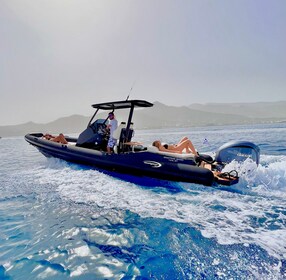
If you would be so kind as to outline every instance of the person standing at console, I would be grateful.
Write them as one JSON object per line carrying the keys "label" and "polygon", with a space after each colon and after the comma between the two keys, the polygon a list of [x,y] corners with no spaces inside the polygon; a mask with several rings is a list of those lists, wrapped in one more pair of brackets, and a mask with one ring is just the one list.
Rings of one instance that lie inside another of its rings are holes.
{"label": "person standing at console", "polygon": [[114,132],[117,128],[118,127],[118,123],[113,112],[110,112],[108,115],[109,121],[109,125],[108,123],[107,127],[109,130],[110,134],[107,146],[107,153],[110,154],[113,149],[113,148],[115,145],[117,140],[113,138],[113,134]]}

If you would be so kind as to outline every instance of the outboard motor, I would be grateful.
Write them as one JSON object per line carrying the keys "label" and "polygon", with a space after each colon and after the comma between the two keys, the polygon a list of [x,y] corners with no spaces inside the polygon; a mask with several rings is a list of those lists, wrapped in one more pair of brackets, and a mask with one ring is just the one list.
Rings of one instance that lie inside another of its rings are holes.
{"label": "outboard motor", "polygon": [[224,165],[234,160],[241,162],[245,161],[248,158],[252,159],[257,165],[259,164],[260,156],[260,151],[259,147],[254,144],[254,143],[246,141],[231,141],[221,146],[218,150],[215,157],[215,161],[219,163],[220,164]]}
{"label": "outboard motor", "polygon": [[105,119],[98,119],[93,123],[86,128],[79,136],[77,140],[77,144],[75,145],[88,148],[93,148],[106,146],[107,142],[106,138],[107,134],[106,129]]}

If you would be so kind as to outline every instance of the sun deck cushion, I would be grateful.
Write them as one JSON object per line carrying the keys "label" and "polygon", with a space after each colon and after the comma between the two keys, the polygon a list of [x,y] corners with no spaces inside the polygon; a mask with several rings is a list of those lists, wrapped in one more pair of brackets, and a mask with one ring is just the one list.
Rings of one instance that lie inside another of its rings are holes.
{"label": "sun deck cushion", "polygon": [[194,158],[194,155],[191,153],[181,153],[183,154],[169,152],[161,151],[157,148],[154,146],[150,145],[147,147],[147,151],[154,153],[156,153],[169,156],[180,158]]}

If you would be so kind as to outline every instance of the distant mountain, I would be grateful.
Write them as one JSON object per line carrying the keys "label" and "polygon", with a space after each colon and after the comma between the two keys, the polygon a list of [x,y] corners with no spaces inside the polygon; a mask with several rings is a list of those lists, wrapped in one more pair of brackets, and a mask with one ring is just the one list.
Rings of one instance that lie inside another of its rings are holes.
{"label": "distant mountain", "polygon": [[42,124],[31,122],[26,123],[18,125],[0,126],[0,134],[2,137],[17,136],[22,136],[28,133],[37,132],[43,132],[58,133],[63,132],[72,133],[80,131],[87,125],[89,118],[84,116],[76,115],[71,115],[73,116],[61,118],[54,121],[46,124]]}
{"label": "distant mountain", "polygon": [[277,118],[286,119],[286,101],[280,101],[278,102],[268,102],[246,103],[218,103],[196,104],[191,104],[188,108],[207,112],[218,113],[233,114],[246,117],[253,118]]}
{"label": "distant mountain", "polygon": [[[218,103],[208,104],[194,104],[187,106],[176,107],[174,106],[168,106],[158,102],[154,102],[154,106],[150,108],[139,109],[135,110],[133,118],[135,129],[144,129],[181,127],[222,125],[239,124],[264,123],[271,122],[286,121],[286,100],[281,102],[249,103],[234,103],[222,104]],[[0,136],[4,137],[15,136],[22,136],[28,133],[35,132],[47,132],[56,134],[62,132],[66,134],[79,133],[85,129],[90,118],[78,115],[73,115],[69,117],[60,118],[52,122],[45,124],[41,124],[30,122],[24,124],[8,126],[0,126]],[[127,110],[120,110],[116,112],[116,116],[119,121],[127,121]],[[104,112],[98,115],[99,118],[106,118],[106,113]]]}
{"label": "distant mountain", "polygon": [[155,102],[154,107],[148,108],[137,113],[134,118],[134,122],[139,125],[143,127],[159,128],[160,127],[187,127],[196,126],[219,125],[227,124],[244,123],[249,123],[251,120],[248,118],[230,114],[213,113],[211,112],[207,113],[199,110],[195,110],[190,108],[186,106],[179,107],[171,106],[167,106],[159,102]]}

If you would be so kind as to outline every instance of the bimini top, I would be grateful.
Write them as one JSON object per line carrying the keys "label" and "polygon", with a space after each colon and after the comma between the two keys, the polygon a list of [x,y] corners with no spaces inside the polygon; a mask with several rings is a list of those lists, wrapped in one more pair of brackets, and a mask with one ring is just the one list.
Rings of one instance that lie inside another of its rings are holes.
{"label": "bimini top", "polygon": [[122,109],[138,107],[152,107],[153,105],[153,104],[144,100],[126,100],[124,101],[118,101],[101,103],[97,104],[93,104],[92,107],[95,108],[105,110],[111,110]]}

